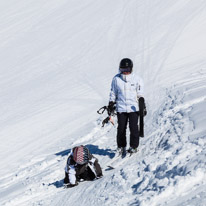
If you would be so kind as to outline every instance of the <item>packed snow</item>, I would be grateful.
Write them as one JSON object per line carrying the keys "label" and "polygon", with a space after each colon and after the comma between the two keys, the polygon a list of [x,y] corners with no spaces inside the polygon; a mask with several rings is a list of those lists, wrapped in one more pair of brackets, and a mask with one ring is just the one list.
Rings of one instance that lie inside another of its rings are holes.
{"label": "packed snow", "polygon": [[[57,206],[101,205],[126,206],[206,206],[206,198],[206,67],[206,0],[198,0],[89,0],[85,1],[75,0],[12,0],[0,2],[0,143],[0,206],[56,205]],[[108,123],[103,129],[100,124],[107,114],[98,115],[97,110],[108,103],[111,80],[118,71],[119,61],[125,57],[131,58],[134,63],[134,72],[143,78],[145,85],[145,97],[148,114],[145,118],[145,137],[141,139],[138,153],[119,161],[115,161],[117,119],[114,125]],[[64,169],[68,154],[73,147],[81,144],[86,145],[98,159],[103,171],[103,178],[90,182],[82,182],[76,187],[68,189],[63,188]],[[107,168],[114,163],[115,169]]]}

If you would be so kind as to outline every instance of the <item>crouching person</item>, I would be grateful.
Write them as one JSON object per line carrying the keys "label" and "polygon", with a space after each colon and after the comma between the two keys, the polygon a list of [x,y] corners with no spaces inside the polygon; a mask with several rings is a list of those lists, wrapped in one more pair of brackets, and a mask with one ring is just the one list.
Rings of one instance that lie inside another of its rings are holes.
{"label": "crouching person", "polygon": [[74,147],[69,155],[65,169],[65,174],[64,183],[66,187],[72,187],[78,185],[78,182],[84,181],[86,180],[91,181],[95,179],[97,179],[103,176],[101,168],[98,162],[98,159],[96,158],[90,153],[88,148],[82,145],[80,145],[82,146]]}

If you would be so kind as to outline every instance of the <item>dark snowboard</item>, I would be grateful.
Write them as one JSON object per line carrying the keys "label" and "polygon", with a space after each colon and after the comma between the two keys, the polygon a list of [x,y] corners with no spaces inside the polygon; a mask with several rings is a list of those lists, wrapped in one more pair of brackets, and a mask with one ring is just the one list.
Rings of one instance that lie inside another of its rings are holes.
{"label": "dark snowboard", "polygon": [[139,100],[139,112],[140,118],[139,131],[139,135],[140,137],[144,137],[144,113],[145,105],[145,101],[143,97],[140,97]]}

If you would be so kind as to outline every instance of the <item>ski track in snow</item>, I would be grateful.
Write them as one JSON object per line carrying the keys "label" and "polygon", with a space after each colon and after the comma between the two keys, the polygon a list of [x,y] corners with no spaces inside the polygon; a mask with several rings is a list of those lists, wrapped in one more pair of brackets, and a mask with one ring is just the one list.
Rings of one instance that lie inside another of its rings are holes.
{"label": "ski track in snow", "polygon": [[[7,154],[1,160],[2,168],[0,179],[0,205],[4,206],[67,205],[77,206],[81,205],[148,206],[205,206],[206,198],[206,135],[205,131],[206,115],[206,61],[202,56],[205,51],[205,47],[200,51],[199,58],[189,52],[181,56],[175,55],[180,47],[181,41],[188,38],[188,31],[199,35],[194,41],[201,37],[202,27],[206,25],[203,16],[206,6],[205,1],[166,1],[127,1],[97,3],[92,0],[86,2],[72,1],[72,10],[66,1],[53,1],[41,3],[37,1],[33,5],[32,0],[23,6],[15,4],[5,3],[1,5],[8,9],[0,14],[3,19],[0,23],[1,31],[0,36],[3,49],[0,50],[2,67],[1,82],[3,89],[1,93],[2,101],[1,120],[1,142],[6,143],[1,146],[0,154]],[[115,169],[109,170],[107,166],[113,163],[115,158],[116,140],[116,126],[110,124],[102,128],[100,123],[107,115],[97,116],[89,112],[98,109],[98,105],[104,104],[109,92],[109,86],[117,61],[125,55],[134,57],[134,62],[141,71],[137,70],[145,79],[148,115],[145,119],[145,137],[141,139],[139,153],[115,162]],[[103,178],[90,182],[82,182],[76,187],[69,189],[63,189],[64,169],[67,157],[72,147],[81,144],[86,145],[94,155],[98,158],[104,174]],[[187,49],[188,44],[193,43],[185,41],[182,47]],[[69,19],[69,24],[64,24],[65,19]],[[54,24],[59,32],[54,32]],[[13,152],[12,147],[19,150]],[[18,137],[11,139],[14,135]]]}

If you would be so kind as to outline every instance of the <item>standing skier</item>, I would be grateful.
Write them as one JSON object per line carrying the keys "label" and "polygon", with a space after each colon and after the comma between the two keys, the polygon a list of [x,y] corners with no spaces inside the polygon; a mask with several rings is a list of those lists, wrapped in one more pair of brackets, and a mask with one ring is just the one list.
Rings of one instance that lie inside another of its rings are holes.
{"label": "standing skier", "polygon": [[[130,137],[130,146],[128,152],[133,153],[137,152],[137,149],[139,145],[138,119],[139,114],[138,112],[139,110],[138,99],[143,96],[143,83],[142,79],[133,73],[132,74],[133,68],[133,61],[127,58],[121,60],[119,68],[119,74],[115,75],[112,81],[111,88],[108,110],[111,112],[115,110],[115,105],[116,103],[117,118],[118,122],[117,135],[117,145],[119,154],[123,156],[126,155],[126,148],[127,144],[126,137],[126,132],[127,124],[129,121]],[[146,107],[145,112],[146,114]]]}

